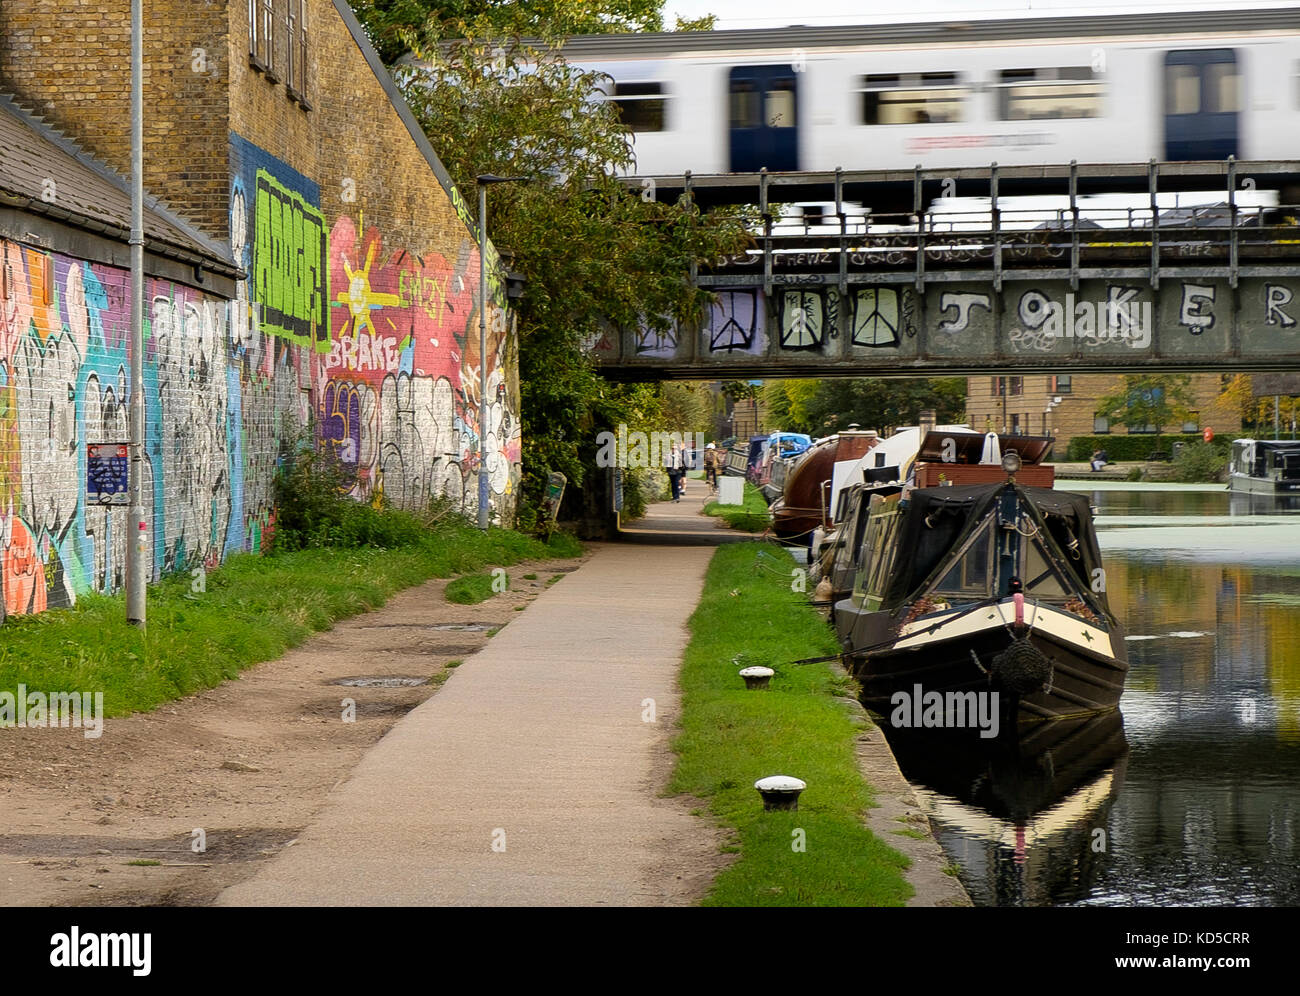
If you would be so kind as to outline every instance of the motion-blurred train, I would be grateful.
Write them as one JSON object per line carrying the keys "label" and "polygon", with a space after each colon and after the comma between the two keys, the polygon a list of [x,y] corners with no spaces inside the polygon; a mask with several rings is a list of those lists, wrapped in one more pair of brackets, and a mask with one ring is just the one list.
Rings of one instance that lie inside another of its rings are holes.
{"label": "motion-blurred train", "polygon": [[831,27],[804,27],[659,34],[583,36],[569,39],[563,51],[569,63],[608,73],[607,99],[617,102],[623,121],[634,130],[637,175],[799,170],[936,168],[1069,162],[1096,163],[1241,159],[1300,160],[1300,8]]}

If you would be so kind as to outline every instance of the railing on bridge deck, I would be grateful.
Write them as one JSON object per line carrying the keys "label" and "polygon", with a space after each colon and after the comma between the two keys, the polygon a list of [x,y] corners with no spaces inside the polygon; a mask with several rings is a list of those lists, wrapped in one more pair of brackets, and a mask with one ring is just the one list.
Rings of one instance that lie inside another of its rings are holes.
{"label": "railing on bridge deck", "polygon": [[[1142,207],[1096,208],[1079,202],[1081,165],[1033,168],[1033,176],[1065,178],[1067,206],[1055,209],[1004,207],[997,166],[984,170],[987,203],[965,211],[925,212],[927,185],[970,171],[913,171],[913,211],[881,214],[848,205],[844,173],[835,173],[834,212],[794,224],[783,220],[773,191],[804,189],[786,181],[797,174],[758,174],[757,203],[762,227],[751,250],[692,271],[691,278],[717,298],[697,328],[643,328],[608,334],[594,347],[608,374],[620,378],[957,373],[994,369],[1117,370],[1156,366],[1183,369],[1300,369],[1300,206],[1239,203],[1243,180],[1294,175],[1300,164],[1240,164],[1230,160],[1223,164],[1146,165],[1147,202]],[[1223,202],[1195,208],[1161,205],[1161,170],[1193,167],[1222,167]]]}

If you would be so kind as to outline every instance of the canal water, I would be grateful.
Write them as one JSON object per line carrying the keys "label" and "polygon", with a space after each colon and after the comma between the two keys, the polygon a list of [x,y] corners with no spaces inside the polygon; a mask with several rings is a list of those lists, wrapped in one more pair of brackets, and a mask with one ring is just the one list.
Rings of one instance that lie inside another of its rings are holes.
{"label": "canal water", "polygon": [[1131,667],[1118,713],[1083,722],[1044,724],[1017,742],[964,741],[959,744],[887,731],[904,774],[911,780],[963,882],[978,905],[1300,905],[1300,502],[1231,495],[1218,486],[1163,486],[1061,481],[1057,488],[1087,492],[1098,511],[1097,524],[1111,606],[1126,627]]}

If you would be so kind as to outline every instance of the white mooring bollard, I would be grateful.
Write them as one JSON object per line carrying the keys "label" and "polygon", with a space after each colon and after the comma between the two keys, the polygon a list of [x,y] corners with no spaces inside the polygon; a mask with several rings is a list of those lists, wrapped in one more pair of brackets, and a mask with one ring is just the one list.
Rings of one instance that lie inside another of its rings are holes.
{"label": "white mooring bollard", "polygon": [[799,794],[806,788],[806,783],[799,779],[782,775],[774,775],[756,781],[754,787],[759,791],[764,803],[765,810],[797,810]]}
{"label": "white mooring bollard", "polygon": [[751,666],[741,669],[738,673],[745,681],[747,689],[752,690],[769,688],[769,683],[775,672],[772,668],[761,666]]}

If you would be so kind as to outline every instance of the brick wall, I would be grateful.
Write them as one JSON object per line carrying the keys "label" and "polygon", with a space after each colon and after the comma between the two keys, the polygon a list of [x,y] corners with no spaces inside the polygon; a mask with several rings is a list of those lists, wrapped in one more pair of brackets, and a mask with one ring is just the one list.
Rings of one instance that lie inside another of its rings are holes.
{"label": "brick wall", "polygon": [[[210,232],[224,233],[229,184],[225,133],[227,129],[228,35],[227,0],[148,0],[144,37],[144,154],[146,191]],[[5,0],[0,6],[0,85],[95,156],[125,175],[130,173],[130,0],[93,0],[75,5],[75,11],[45,0]]]}
{"label": "brick wall", "polygon": [[[443,496],[472,515],[476,510],[479,438],[486,437],[494,516],[511,523],[520,472],[517,349],[498,268],[489,267],[488,397],[479,392],[478,253],[474,236],[331,0],[307,0],[308,55],[297,101],[287,93],[287,0],[274,0],[278,16],[269,74],[250,65],[248,0],[149,0],[146,34],[146,190],[230,248],[248,274],[229,302],[199,288],[150,281],[146,293],[148,489],[154,500],[154,574],[215,564],[229,551],[263,549],[275,529],[271,484],[286,432],[303,426],[348,469],[355,498],[416,507]],[[125,433],[126,272],[8,242],[3,250],[19,264],[12,296],[0,304],[0,417],[16,426],[0,449],[5,605],[15,613],[70,603],[80,591],[116,589],[121,582],[121,514],[85,506],[84,443]],[[129,167],[129,2],[122,0],[83,3],[73,18],[38,0],[4,0],[0,13],[0,84],[91,153],[125,174]]]}
{"label": "brick wall", "polygon": [[[1043,374],[1028,374],[1021,377],[1021,394],[1012,394],[1011,378],[1007,377],[1007,394],[1005,398],[995,393],[993,375],[967,378],[967,418],[972,428],[983,430],[989,426],[998,431],[1011,431],[1014,416],[1019,415],[1021,432],[1034,435],[1049,434],[1055,436],[1054,459],[1062,460],[1070,442],[1075,436],[1094,434],[1094,416],[1101,398],[1118,390],[1123,382],[1121,376],[1106,374],[1071,375],[1068,391],[1060,390],[1053,377]],[[1239,414],[1216,402],[1222,383],[1218,374],[1192,374],[1191,381],[1194,417],[1200,428],[1214,427],[1216,434],[1237,433],[1241,427]],[[1182,427],[1181,423],[1162,426],[1163,432],[1178,432]],[[1061,397],[1061,403],[1044,414],[1053,397]],[[1126,427],[1112,425],[1111,433],[1128,434]]]}

